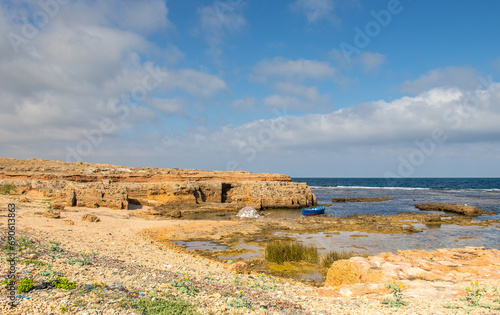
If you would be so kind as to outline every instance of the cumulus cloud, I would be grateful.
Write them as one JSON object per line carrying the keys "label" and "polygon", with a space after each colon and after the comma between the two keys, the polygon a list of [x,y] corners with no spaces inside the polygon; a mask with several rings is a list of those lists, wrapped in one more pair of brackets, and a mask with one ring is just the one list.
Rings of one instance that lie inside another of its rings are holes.
{"label": "cumulus cloud", "polygon": [[296,12],[302,13],[306,16],[308,23],[313,23],[325,19],[329,19],[333,20],[334,18],[333,12],[335,7],[333,0],[297,0],[291,5],[291,9]]}
{"label": "cumulus cloud", "polygon": [[434,69],[428,72],[428,73],[413,81],[405,81],[401,86],[401,90],[404,92],[418,93],[434,87],[445,86],[456,87],[464,89],[474,89],[481,83],[480,80],[481,74],[475,69],[468,67],[445,67],[447,68]]}
{"label": "cumulus cloud", "polygon": [[[358,105],[352,108],[345,108],[326,114],[312,114],[301,116],[289,116],[284,108],[276,112],[277,118],[256,121],[238,126],[227,126],[214,131],[204,130],[174,140],[169,138],[164,144],[168,148],[180,148],[187,151],[201,146],[207,152],[218,152],[217,156],[252,161],[255,154],[271,155],[286,152],[291,155],[305,156],[305,150],[334,153],[340,150],[350,150],[355,148],[365,155],[371,154],[370,150],[382,151],[416,147],[416,141],[429,139],[436,130],[442,133],[444,140],[443,146],[492,143],[496,143],[500,133],[500,83],[494,83],[487,89],[473,91],[454,88],[438,88],[423,92],[414,97],[405,97],[389,102],[382,100]],[[265,101],[279,105],[283,101],[294,103],[293,98],[271,96]]]}
{"label": "cumulus cloud", "polygon": [[[182,52],[172,44],[163,49],[150,42],[145,34],[157,31],[175,31],[167,17],[168,11],[163,0],[140,1],[102,1],[72,1],[60,6],[45,26],[40,26],[36,34],[28,38],[23,37],[21,16],[29,17],[41,10],[37,1],[18,2],[11,6],[5,2],[1,3],[0,28],[3,34],[15,34],[24,40],[17,46],[12,46],[7,36],[0,37],[0,123],[3,136],[0,143],[14,145],[39,145],[38,152],[50,141],[79,141],[87,131],[98,129],[103,120],[110,120],[114,126],[107,136],[111,139],[126,129],[135,128],[139,125],[160,123],[154,113],[162,113],[164,118],[174,115],[188,117],[190,103],[180,101],[186,97],[201,101],[216,94],[225,88],[225,82],[217,76],[192,69],[169,69],[161,64],[157,65],[148,60],[148,55],[152,50],[157,56],[169,51],[174,57],[164,63],[171,65],[182,57]],[[60,147],[53,152],[64,150],[64,142],[59,142]]]}

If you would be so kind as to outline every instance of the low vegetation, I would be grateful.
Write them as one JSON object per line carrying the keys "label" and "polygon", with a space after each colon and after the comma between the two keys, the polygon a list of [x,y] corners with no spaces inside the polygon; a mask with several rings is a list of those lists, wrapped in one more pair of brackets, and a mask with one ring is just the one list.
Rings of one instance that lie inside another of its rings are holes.
{"label": "low vegetation", "polygon": [[390,290],[390,292],[393,296],[393,298],[386,298],[380,303],[388,305],[392,307],[398,307],[407,306],[408,302],[404,301],[403,295],[401,291],[403,285],[397,283],[394,279],[393,283],[389,284],[386,288]]}
{"label": "low vegetation", "polygon": [[165,315],[172,315],[176,314],[181,315],[185,315],[198,314],[190,303],[180,300],[174,298],[169,296],[160,296],[162,297],[145,298],[141,298],[136,300],[132,302],[132,307],[136,309],[137,314],[148,315],[146,314]]}
{"label": "low vegetation", "polygon": [[13,184],[9,183],[4,183],[0,188],[0,194],[4,195],[9,194],[17,193],[17,189]]}
{"label": "low vegetation", "polygon": [[267,244],[265,251],[265,260],[277,263],[281,263],[291,261],[296,261],[294,262],[303,261],[313,263],[318,262],[318,250],[312,245],[305,245],[301,243],[296,242],[276,241],[272,241]]}
{"label": "low vegetation", "polygon": [[496,296],[494,300],[495,303],[500,303],[499,293],[497,288],[495,286],[490,293],[487,287],[479,284],[476,280],[475,282],[470,282],[470,286],[466,288],[466,297],[462,300],[466,301],[469,306],[473,307],[477,307],[486,308],[492,310],[500,310],[500,305],[491,304],[489,303],[485,303],[481,301],[483,297],[489,293]]}
{"label": "low vegetation", "polygon": [[18,293],[23,293],[28,292],[32,289],[33,289],[35,282],[33,279],[29,278],[23,278],[20,282],[16,290],[17,290]]}
{"label": "low vegetation", "polygon": [[74,282],[69,281],[69,279],[67,278],[59,278],[61,277],[57,278],[53,281],[52,282],[52,286],[56,288],[67,290],[70,290],[76,288],[76,283]]}

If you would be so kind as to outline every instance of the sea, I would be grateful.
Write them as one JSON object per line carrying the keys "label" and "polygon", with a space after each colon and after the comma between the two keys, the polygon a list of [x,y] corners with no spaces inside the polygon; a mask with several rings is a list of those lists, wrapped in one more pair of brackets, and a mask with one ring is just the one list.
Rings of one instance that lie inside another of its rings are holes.
{"label": "sea", "polygon": [[[477,221],[496,219],[500,221],[500,178],[291,178],[295,182],[306,182],[316,196],[319,204],[327,204],[325,213],[333,216],[340,217],[356,214],[375,214],[392,215],[401,212],[421,212],[413,204],[428,202],[445,202],[471,205],[487,211],[493,211],[497,214],[478,216],[473,219]],[[357,251],[373,254],[409,249],[415,249],[434,250],[440,248],[460,248],[468,246],[483,246],[487,248],[500,249],[500,224],[492,224],[486,227],[480,226],[463,226],[442,224],[434,227],[418,223],[412,223],[416,228],[423,229],[423,232],[408,234],[399,234],[393,235],[374,233],[345,232],[335,235],[322,233],[290,235],[305,243],[310,243],[324,250],[338,250]],[[392,201],[372,202],[358,202],[332,203],[331,198],[350,198],[352,197],[392,197]]]}

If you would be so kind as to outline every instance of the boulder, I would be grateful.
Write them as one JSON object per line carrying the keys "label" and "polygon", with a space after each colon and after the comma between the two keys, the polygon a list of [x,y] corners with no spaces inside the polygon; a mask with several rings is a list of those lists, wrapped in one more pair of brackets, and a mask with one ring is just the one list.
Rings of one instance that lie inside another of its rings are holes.
{"label": "boulder", "polygon": [[258,213],[258,211],[254,208],[250,206],[247,206],[243,208],[238,212],[237,216],[241,218],[257,218],[262,217],[262,215]]}
{"label": "boulder", "polygon": [[244,262],[242,261],[240,261],[235,263],[227,265],[224,265],[224,268],[228,269],[229,271],[234,272],[241,274],[247,274],[249,273],[249,269],[248,265]]}
{"label": "boulder", "polygon": [[171,217],[172,218],[181,218],[182,216],[181,211],[177,210],[173,210],[171,211],[167,214],[167,215]]}
{"label": "boulder", "polygon": [[82,217],[82,221],[97,222],[101,221],[100,220],[100,218],[95,215],[91,214],[86,214]]}
{"label": "boulder", "polygon": [[65,204],[61,202],[52,202],[51,204],[51,208],[54,209],[60,210],[64,210],[65,206]]}
{"label": "boulder", "polygon": [[46,210],[43,214],[44,217],[57,219],[60,218],[60,212],[52,209],[48,209],[50,210]]}

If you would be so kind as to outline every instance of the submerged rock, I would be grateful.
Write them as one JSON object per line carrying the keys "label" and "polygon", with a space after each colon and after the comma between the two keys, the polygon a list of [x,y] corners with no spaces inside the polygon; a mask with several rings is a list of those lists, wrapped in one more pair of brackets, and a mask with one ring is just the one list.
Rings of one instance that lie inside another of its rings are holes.
{"label": "submerged rock", "polygon": [[332,202],[374,202],[389,201],[394,199],[391,197],[378,197],[370,198],[362,197],[359,197],[355,198],[334,198],[333,197]]}
{"label": "submerged rock", "polygon": [[460,204],[448,203],[436,203],[428,202],[430,203],[416,204],[415,203],[415,207],[421,210],[428,211],[440,211],[451,212],[465,215],[470,216],[476,216],[486,214],[494,214],[494,211],[485,211],[476,207],[465,204],[465,205]]}

